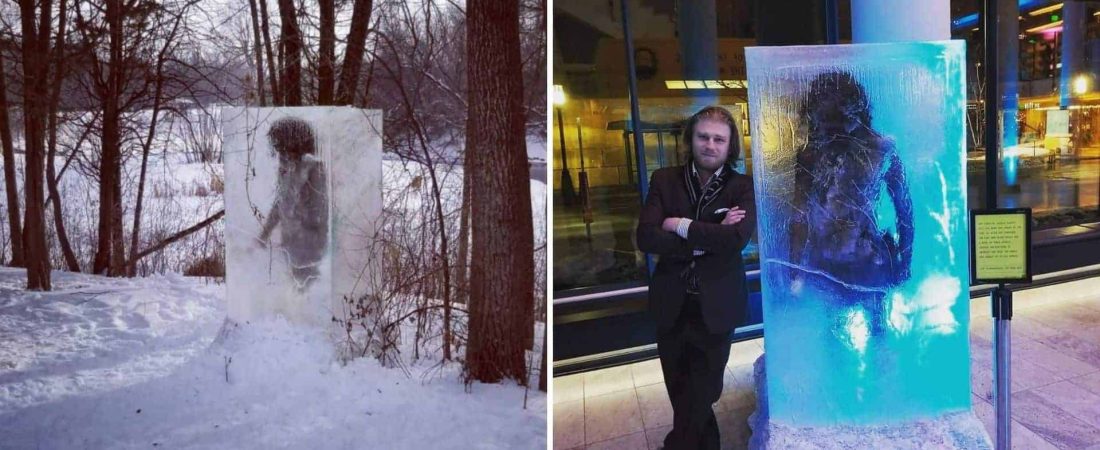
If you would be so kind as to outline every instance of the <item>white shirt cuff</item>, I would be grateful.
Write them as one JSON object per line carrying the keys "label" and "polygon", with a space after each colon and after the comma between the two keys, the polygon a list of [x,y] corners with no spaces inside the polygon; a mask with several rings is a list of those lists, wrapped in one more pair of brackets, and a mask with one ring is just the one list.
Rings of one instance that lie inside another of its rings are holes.
{"label": "white shirt cuff", "polygon": [[692,220],[688,218],[680,218],[678,225],[677,224],[676,234],[682,238],[687,239],[690,226]]}

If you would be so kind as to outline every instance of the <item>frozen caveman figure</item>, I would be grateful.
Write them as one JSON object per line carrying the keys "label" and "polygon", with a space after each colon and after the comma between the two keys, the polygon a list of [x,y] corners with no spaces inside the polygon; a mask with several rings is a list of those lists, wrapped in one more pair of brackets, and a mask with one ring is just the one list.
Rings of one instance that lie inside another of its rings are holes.
{"label": "frozen caveman figure", "polygon": [[310,124],[304,120],[294,117],[285,117],[274,122],[270,127],[267,135],[271,148],[279,163],[275,199],[264,223],[259,239],[264,246],[270,245],[270,236],[277,227],[280,232],[280,239],[276,250],[285,255],[298,292],[304,291],[319,276],[319,266],[327,248],[329,219],[325,167],[317,155],[315,133]]}
{"label": "frozen caveman figure", "polygon": [[[807,142],[796,152],[794,204],[795,216],[792,222],[791,262],[798,270],[797,283],[812,283],[815,289],[831,294],[828,298],[846,303],[837,307],[863,308],[863,314],[844,314],[847,318],[858,317],[873,335],[882,334],[886,325],[886,293],[909,278],[912,255],[913,231],[912,205],[900,159],[893,143],[871,128],[871,108],[865,90],[849,73],[839,71],[820,74],[814,78],[801,104],[799,115],[807,132]],[[887,195],[896,216],[896,230],[884,230],[877,221],[883,194]]]}

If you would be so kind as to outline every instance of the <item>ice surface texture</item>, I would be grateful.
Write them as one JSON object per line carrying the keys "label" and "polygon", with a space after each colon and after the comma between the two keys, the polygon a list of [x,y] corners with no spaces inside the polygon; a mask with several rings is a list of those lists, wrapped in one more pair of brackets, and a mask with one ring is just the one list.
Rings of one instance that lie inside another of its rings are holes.
{"label": "ice surface texture", "polygon": [[747,48],[753,167],[757,202],[768,373],[767,382],[771,420],[790,426],[887,424],[969,409],[967,218],[964,140],[965,84],[963,43],[942,42]]}
{"label": "ice surface texture", "polygon": [[754,384],[757,395],[757,410],[748,418],[752,434],[749,444],[750,449],[818,450],[831,449],[885,449],[908,450],[944,449],[992,450],[993,446],[980,420],[972,411],[955,411],[934,417],[892,424],[872,425],[845,425],[822,427],[797,427],[769,421],[767,393],[763,389],[766,383],[765,356],[760,356],[754,364]]}
{"label": "ice surface texture", "polygon": [[357,298],[371,292],[370,243],[374,235],[374,221],[381,212],[381,112],[339,107],[309,107],[305,108],[228,108],[223,111],[227,256],[228,318],[239,321],[281,315],[293,322],[319,324],[329,322],[332,317],[344,318],[344,297]]}

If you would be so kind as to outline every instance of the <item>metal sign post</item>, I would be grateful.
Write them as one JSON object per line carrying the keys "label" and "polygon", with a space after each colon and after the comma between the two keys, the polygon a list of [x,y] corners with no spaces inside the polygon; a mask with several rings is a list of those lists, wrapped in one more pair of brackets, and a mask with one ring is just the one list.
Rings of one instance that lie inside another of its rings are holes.
{"label": "metal sign post", "polygon": [[1014,293],[1005,285],[1011,283],[1030,283],[1032,278],[1031,267],[1031,210],[1027,208],[1005,209],[971,210],[970,215],[971,279],[977,283],[996,283],[997,287],[991,291],[991,306],[994,323],[993,337],[994,363],[993,389],[996,420],[996,449],[1011,450],[1011,346],[1010,323],[1013,313],[1012,298]]}
{"label": "metal sign post", "polygon": [[1002,283],[991,292],[992,313],[994,321],[994,334],[993,339],[995,368],[994,373],[994,395],[996,419],[996,449],[1011,449],[1011,383],[1011,355],[1010,351],[1011,345],[1010,323],[1013,311],[1012,302],[1012,291]]}

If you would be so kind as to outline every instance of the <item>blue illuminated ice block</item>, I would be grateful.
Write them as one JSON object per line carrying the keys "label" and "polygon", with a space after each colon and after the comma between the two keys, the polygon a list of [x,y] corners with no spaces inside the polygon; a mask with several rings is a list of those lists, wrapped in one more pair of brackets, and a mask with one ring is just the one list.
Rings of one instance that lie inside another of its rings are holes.
{"label": "blue illuminated ice block", "polygon": [[767,402],[771,421],[798,427],[889,425],[970,410],[968,342],[968,243],[964,133],[965,95],[964,43],[957,41],[877,44],[747,48],[752,158],[758,216],[765,340]]}

